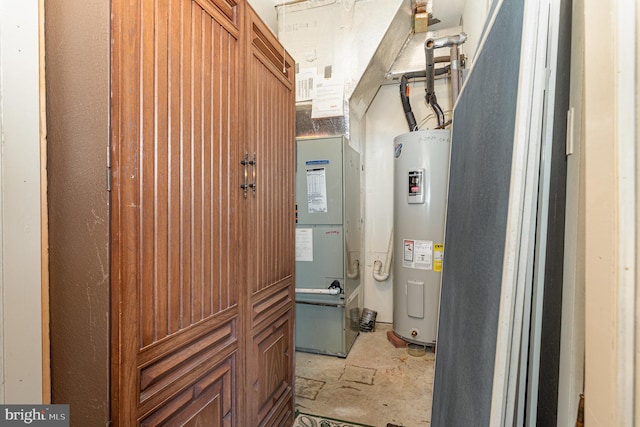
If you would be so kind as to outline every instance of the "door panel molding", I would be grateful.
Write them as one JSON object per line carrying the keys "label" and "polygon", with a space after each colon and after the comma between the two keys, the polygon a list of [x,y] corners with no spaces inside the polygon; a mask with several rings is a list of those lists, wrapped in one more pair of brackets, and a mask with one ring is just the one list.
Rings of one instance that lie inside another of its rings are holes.
{"label": "door panel molding", "polygon": [[289,276],[285,279],[264,290],[253,295],[252,302],[252,309],[251,326],[253,330],[268,325],[270,319],[277,318],[284,312],[291,309],[292,303],[291,293],[290,289],[292,285],[292,281]]}
{"label": "door panel molding", "polygon": [[231,0],[193,0],[197,3],[210,15],[215,18],[227,22],[232,27],[238,30],[238,2]]}
{"label": "door panel molding", "polygon": [[216,328],[201,336],[198,336],[190,342],[185,343],[171,352],[167,351],[159,358],[139,367],[140,399],[141,404],[154,399],[159,395],[165,394],[178,387],[180,382],[188,382],[199,375],[205,366],[215,365],[219,360],[227,357],[231,353],[236,351],[237,343],[236,318]]}
{"label": "door panel molding", "polygon": [[287,313],[281,317],[268,327],[263,329],[254,336],[250,362],[253,367],[252,377],[254,382],[251,392],[250,400],[255,403],[254,411],[257,415],[258,425],[274,425],[269,420],[282,410],[282,406],[287,406],[292,413],[293,387],[293,379],[292,372],[289,367],[293,357],[293,343],[290,337],[293,326],[293,312],[290,308]]}
{"label": "door panel molding", "polygon": [[191,342],[222,331],[229,334],[230,339],[237,339],[237,322],[238,312],[237,308],[232,308],[225,311],[200,322],[187,329],[182,330],[171,336],[158,341],[155,343],[140,350],[139,360],[141,364],[146,364],[160,357],[167,352],[171,350],[179,350],[176,347],[176,341],[187,344]]}
{"label": "door panel molding", "polygon": [[149,414],[145,415],[140,424],[144,426],[170,425],[175,426],[191,425],[196,426],[229,426],[234,425],[232,390],[235,367],[235,353],[227,358],[224,362],[208,371],[171,399],[163,402],[155,407]]}
{"label": "door panel molding", "polygon": [[253,47],[255,48],[254,53],[263,63],[266,66],[285,84],[287,88],[291,88],[294,80],[293,71],[293,62],[291,57],[287,56],[285,49],[278,49],[277,46],[281,46],[276,40],[268,28],[260,21],[253,21],[251,26],[252,30],[251,38]]}

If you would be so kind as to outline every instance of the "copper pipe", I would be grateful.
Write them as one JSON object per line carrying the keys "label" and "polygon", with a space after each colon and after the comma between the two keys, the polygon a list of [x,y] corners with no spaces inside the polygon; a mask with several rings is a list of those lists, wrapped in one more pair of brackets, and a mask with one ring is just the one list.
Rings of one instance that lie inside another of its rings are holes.
{"label": "copper pipe", "polygon": [[[434,58],[434,63],[440,63],[449,62],[451,61],[451,57],[449,56],[439,56]],[[459,60],[461,64],[465,61],[465,55],[463,54],[459,54]]]}

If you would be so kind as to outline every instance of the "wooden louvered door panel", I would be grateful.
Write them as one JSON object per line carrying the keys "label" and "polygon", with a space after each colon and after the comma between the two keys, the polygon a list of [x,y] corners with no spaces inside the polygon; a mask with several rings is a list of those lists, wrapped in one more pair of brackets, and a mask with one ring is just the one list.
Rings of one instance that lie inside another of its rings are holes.
{"label": "wooden louvered door panel", "polygon": [[245,91],[242,128],[249,158],[255,153],[256,162],[249,175],[251,180],[255,171],[255,192],[251,189],[242,204],[247,212],[243,238],[246,248],[248,294],[247,377],[247,404],[250,416],[246,426],[289,426],[293,423],[294,352],[293,335],[294,267],[294,168],[295,152],[294,118],[295,112],[293,60],[248,6],[245,29],[247,40]]}
{"label": "wooden louvered door panel", "polygon": [[112,417],[115,426],[187,425],[192,426],[239,426],[240,406],[238,402],[244,365],[241,335],[244,292],[238,282],[241,219],[237,215],[241,194],[238,188],[240,177],[238,107],[242,44],[240,34],[243,3],[233,0],[112,0],[112,260]]}

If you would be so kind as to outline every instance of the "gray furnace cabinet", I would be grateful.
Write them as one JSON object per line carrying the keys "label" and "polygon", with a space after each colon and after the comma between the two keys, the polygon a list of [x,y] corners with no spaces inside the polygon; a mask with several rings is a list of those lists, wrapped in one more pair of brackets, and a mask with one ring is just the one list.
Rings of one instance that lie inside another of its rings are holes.
{"label": "gray furnace cabinet", "polygon": [[359,334],[359,320],[363,297],[360,284],[361,234],[360,203],[360,157],[343,136],[297,140],[296,183],[296,324],[295,330],[296,350],[345,357]]}

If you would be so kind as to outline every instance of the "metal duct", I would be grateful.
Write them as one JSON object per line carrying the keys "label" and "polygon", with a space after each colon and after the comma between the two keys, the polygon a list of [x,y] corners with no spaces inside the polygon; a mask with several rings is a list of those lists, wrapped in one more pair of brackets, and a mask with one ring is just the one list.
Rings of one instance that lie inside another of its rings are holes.
{"label": "metal duct", "polygon": [[412,31],[411,22],[411,5],[409,1],[403,1],[386,31],[369,63],[357,84],[349,100],[351,110],[358,118],[362,118],[376,94],[380,86],[384,82],[385,76],[406,43]]}
{"label": "metal duct", "polygon": [[319,0],[292,3],[277,7],[278,12],[279,38],[297,62],[298,71],[309,66],[326,72],[324,76],[318,76],[318,81],[329,74],[341,74],[344,79],[344,94],[341,116],[314,118],[312,102],[298,102],[296,108],[296,136],[341,135],[350,136],[350,115],[359,119],[363,117],[389,70],[412,32],[411,0],[371,0],[367,1],[347,0]]}

